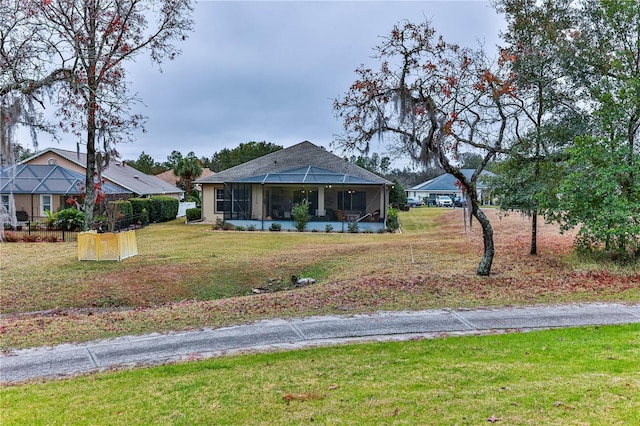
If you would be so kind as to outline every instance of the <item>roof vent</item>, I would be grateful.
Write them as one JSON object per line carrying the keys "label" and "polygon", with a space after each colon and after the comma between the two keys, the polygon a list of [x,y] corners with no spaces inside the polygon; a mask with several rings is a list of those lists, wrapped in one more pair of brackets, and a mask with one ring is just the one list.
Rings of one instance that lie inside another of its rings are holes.
{"label": "roof vent", "polygon": [[139,175],[134,175],[135,180],[136,179],[139,179]]}
{"label": "roof vent", "polygon": [[47,160],[47,164],[50,165],[56,165],[57,163],[55,158],[50,158]]}

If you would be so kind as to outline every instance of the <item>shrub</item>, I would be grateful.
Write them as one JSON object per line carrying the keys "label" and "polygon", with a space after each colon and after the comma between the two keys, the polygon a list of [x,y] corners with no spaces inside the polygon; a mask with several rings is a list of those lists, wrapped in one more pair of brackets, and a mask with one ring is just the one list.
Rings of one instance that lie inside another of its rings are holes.
{"label": "shrub", "polygon": [[118,217],[121,213],[123,217],[133,216],[133,207],[130,201],[117,200],[119,201],[112,201],[108,202],[107,207],[107,211],[114,213],[114,217]]}
{"label": "shrub", "polygon": [[44,212],[47,218],[46,219],[46,223],[47,227],[52,227],[55,225],[57,218],[57,213],[54,213],[49,210],[45,210]]}
{"label": "shrub", "polygon": [[358,233],[359,231],[359,227],[357,222],[353,221],[348,224],[348,232],[351,233]]}
{"label": "shrub", "polygon": [[196,221],[201,219],[201,209],[197,208],[191,208],[186,210],[186,215],[187,221]]}
{"label": "shrub", "polygon": [[334,227],[330,224],[327,224],[325,227],[325,232],[328,233],[332,232],[333,228]]}
{"label": "shrub", "polygon": [[179,201],[174,198],[163,196],[155,196],[150,198],[151,203],[150,216],[150,221],[155,222],[164,222],[176,219],[179,207]]}
{"label": "shrub", "polygon": [[247,231],[254,231],[256,230],[256,226],[252,224],[247,226]]}
{"label": "shrub", "polygon": [[14,232],[5,231],[4,238],[6,243],[7,242],[18,242],[22,240],[22,237],[18,234]]}
{"label": "shrub", "polygon": [[200,194],[198,190],[193,188],[187,198],[189,198],[189,201],[195,201],[199,206],[201,203]]}
{"label": "shrub", "polygon": [[70,231],[80,230],[84,228],[85,217],[84,213],[73,207],[61,210],[57,214],[55,224],[58,228],[65,230],[72,230]]}
{"label": "shrub", "polygon": [[304,231],[304,230],[311,219],[311,216],[309,212],[309,202],[306,198],[298,203],[297,203],[292,207],[291,214],[295,223],[296,229],[300,232]]}
{"label": "shrub", "polygon": [[9,232],[5,232],[5,242],[24,242],[28,243],[39,242],[62,242],[62,239],[56,236],[52,235],[43,235],[20,233]]}
{"label": "shrub", "polygon": [[132,211],[134,215],[142,214],[143,210],[147,210],[147,223],[149,220],[149,213],[151,210],[151,200],[148,198],[131,198],[128,200],[132,206]]}
{"label": "shrub", "polygon": [[404,189],[397,179],[393,179],[393,186],[390,192],[389,196],[389,200],[391,204],[407,204],[407,197],[406,193]]}
{"label": "shrub", "polygon": [[395,232],[399,229],[400,225],[399,226],[398,211],[395,209],[390,207],[388,210],[387,220],[387,224],[386,225],[389,232]]}
{"label": "shrub", "polygon": [[236,226],[235,229],[237,231],[245,231],[245,227],[243,226]]}
{"label": "shrub", "polygon": [[216,230],[223,230],[225,225],[225,221],[222,218],[218,217],[217,217],[213,226],[213,229]]}
{"label": "shrub", "polygon": [[277,223],[272,223],[269,229],[271,231],[280,231],[281,229],[281,224]]}

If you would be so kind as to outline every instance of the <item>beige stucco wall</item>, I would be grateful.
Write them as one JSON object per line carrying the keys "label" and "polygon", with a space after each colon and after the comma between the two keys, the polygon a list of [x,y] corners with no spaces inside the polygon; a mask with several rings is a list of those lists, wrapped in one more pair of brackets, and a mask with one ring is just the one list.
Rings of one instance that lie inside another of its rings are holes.
{"label": "beige stucco wall", "polygon": [[215,190],[219,188],[223,188],[223,184],[202,184],[202,218],[204,222],[210,223],[214,223],[218,217],[222,219],[223,217],[222,213],[215,213]]}
{"label": "beige stucco wall", "polygon": [[[15,211],[26,211],[30,219],[42,217],[45,215],[40,211],[41,205],[41,198],[39,194],[14,194]],[[59,195],[52,195],[52,211],[55,212],[62,208],[66,208],[64,196]]]}
{"label": "beige stucco wall", "polygon": [[49,152],[27,162],[27,164],[36,165],[47,165],[50,159],[54,159],[56,162],[55,164],[70,170],[83,174],[85,173],[84,167],[80,166],[75,163],[68,160],[54,153]]}

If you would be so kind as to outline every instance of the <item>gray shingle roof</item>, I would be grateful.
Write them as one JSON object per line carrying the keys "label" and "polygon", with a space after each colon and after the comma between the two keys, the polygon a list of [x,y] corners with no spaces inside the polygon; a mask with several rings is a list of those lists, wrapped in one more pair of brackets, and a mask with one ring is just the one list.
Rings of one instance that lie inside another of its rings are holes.
{"label": "gray shingle roof", "polygon": [[[410,188],[406,191],[459,191],[459,188],[455,184],[458,179],[451,175],[446,173]],[[482,181],[482,176],[493,176],[493,173],[486,171],[481,172],[481,173],[476,186],[479,189],[483,189],[487,186]],[[461,169],[462,172],[469,180],[475,171],[475,169]]]}
{"label": "gray shingle roof", "polygon": [[[145,174],[130,166],[123,161],[111,161],[102,174],[103,177],[116,184],[140,196],[183,193],[182,189],[168,183],[157,177]],[[48,148],[21,163],[26,163],[32,158],[38,157],[44,155],[48,152],[54,153],[84,168],[86,167],[86,154],[54,148]]]}
{"label": "gray shingle roof", "polygon": [[[326,174],[334,180],[336,173],[350,180],[364,184],[392,184],[391,182],[340,157],[308,141],[304,141],[295,145],[263,156],[205,178],[197,180],[196,183],[213,183],[246,182],[251,181],[255,178],[263,177],[267,175],[293,171],[297,169],[305,169],[311,167],[322,169],[333,173]],[[332,182],[319,182],[323,184]]]}

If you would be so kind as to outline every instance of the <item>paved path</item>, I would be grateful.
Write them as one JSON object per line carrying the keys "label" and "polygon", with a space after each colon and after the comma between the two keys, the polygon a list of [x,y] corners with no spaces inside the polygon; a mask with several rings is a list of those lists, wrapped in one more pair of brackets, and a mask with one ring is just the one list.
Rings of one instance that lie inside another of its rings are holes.
{"label": "paved path", "polygon": [[286,320],[278,319],[259,322],[249,325],[166,334],[156,334],[126,337],[80,344],[65,344],[54,347],[19,350],[0,355],[0,382],[13,383],[32,379],[61,377],[103,370],[190,360],[241,352],[297,348],[357,341],[394,340],[438,336],[444,333],[453,335],[525,330],[546,328],[629,323],[640,323],[640,304],[591,304],[472,310],[433,310],[414,312],[395,312],[350,316],[328,316]]}

